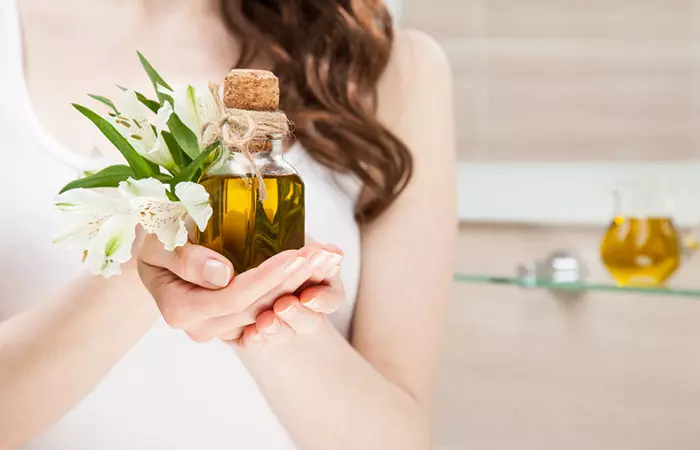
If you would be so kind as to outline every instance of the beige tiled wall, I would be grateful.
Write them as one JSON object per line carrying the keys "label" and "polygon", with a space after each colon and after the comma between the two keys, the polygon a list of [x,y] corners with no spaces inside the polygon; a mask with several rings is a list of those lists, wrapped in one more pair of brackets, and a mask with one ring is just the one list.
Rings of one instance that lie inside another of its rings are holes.
{"label": "beige tiled wall", "polygon": [[[402,26],[426,30],[440,40],[450,57],[456,77],[460,157],[469,161],[686,160],[700,155],[700,0],[403,0]],[[578,299],[561,299],[544,290],[523,290],[511,287],[457,284],[451,310],[437,399],[436,429],[439,449],[524,450],[693,450],[700,448],[700,301],[675,297],[589,293]],[[597,278],[605,274],[596,257],[601,230],[483,224],[462,227],[459,238],[457,270],[475,273],[513,273],[517,264],[561,248],[578,249]],[[700,254],[678,273],[677,283],[700,287]]]}
{"label": "beige tiled wall", "polygon": [[[483,450],[697,450],[700,445],[700,301],[675,297],[590,293],[578,299],[560,299],[545,290],[524,290],[514,287],[459,284],[456,288],[451,309],[437,398],[436,432],[439,448],[454,450],[478,449]],[[577,248],[595,273],[602,271],[596,262],[600,229],[558,229],[518,226],[485,226],[463,226],[458,243],[457,270],[478,273],[512,273],[516,264],[558,248]],[[700,255],[679,272],[680,284],[697,285]]]}
{"label": "beige tiled wall", "polygon": [[700,154],[700,92],[700,0],[404,0],[402,26],[426,30],[440,40],[452,61],[456,76],[460,151],[463,159],[487,161],[518,160],[642,160],[688,159]]}

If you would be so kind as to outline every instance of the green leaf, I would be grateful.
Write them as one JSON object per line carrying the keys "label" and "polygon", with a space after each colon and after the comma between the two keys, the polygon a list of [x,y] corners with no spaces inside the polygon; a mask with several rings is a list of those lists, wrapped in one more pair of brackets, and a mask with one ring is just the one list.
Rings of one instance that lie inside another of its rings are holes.
{"label": "green leaf", "polygon": [[187,155],[193,160],[197,158],[200,153],[198,139],[194,132],[187,127],[176,114],[172,114],[167,124],[170,131],[177,142]]}
{"label": "green leaf", "polygon": [[153,178],[157,179],[157,180],[167,184],[170,184],[173,179],[171,175],[159,173],[153,176]]}
{"label": "green leaf", "polygon": [[148,61],[140,52],[137,52],[139,58],[141,63],[149,78],[150,79],[160,103],[162,104],[171,97],[159,91],[158,86],[164,87],[172,91],[173,90],[163,78],[159,74]]}
{"label": "green leaf", "polygon": [[161,106],[159,102],[147,98],[142,94],[138,92],[136,92],[137,99],[154,113],[157,113]]}
{"label": "green leaf", "polygon": [[193,160],[185,153],[183,149],[175,139],[171,133],[163,130],[162,135],[164,140],[172,156],[174,161],[179,169],[182,169],[189,165]]}
{"label": "green leaf", "polygon": [[132,169],[134,174],[137,179],[152,177],[154,175],[154,171],[147,161],[141,156],[117,130],[111,123],[96,113],[85,107],[77,104],[72,104],[76,109],[94,123],[102,133],[123,155]]}
{"label": "green leaf", "polygon": [[118,187],[119,183],[126,180],[130,177],[134,176],[133,170],[129,166],[123,165],[113,165],[115,166],[110,166],[96,173],[73,181],[65,186],[60,192],[61,193],[74,189],[80,188]]}
{"label": "green leaf", "polygon": [[180,182],[192,181],[196,182],[198,177],[197,172],[201,170],[206,163],[209,156],[215,151],[219,150],[221,147],[221,143],[217,141],[209,146],[204,150],[186,167],[176,176],[172,178],[171,184],[174,188]]}
{"label": "green leaf", "polygon": [[[136,96],[139,101],[144,105],[149,108],[152,112],[157,113],[161,105],[159,102],[148,98],[144,95],[139,92],[135,91]],[[128,88],[121,86],[117,85],[117,87],[123,91],[129,90]]]}
{"label": "green leaf", "polygon": [[180,201],[180,200],[175,193],[169,190],[166,190],[166,194],[169,200],[176,202]]}
{"label": "green leaf", "polygon": [[153,176],[160,174],[160,166],[157,164],[144,158],[144,160],[150,167],[153,172]]}
{"label": "green leaf", "polygon": [[113,110],[114,114],[115,112],[118,116],[120,113],[112,101],[102,96],[92,94],[88,94],[89,96],[90,97],[110,107]]}

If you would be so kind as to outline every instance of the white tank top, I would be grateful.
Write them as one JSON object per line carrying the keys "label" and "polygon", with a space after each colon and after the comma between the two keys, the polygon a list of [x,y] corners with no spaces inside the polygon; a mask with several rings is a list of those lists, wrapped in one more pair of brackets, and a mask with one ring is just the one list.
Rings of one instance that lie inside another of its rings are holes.
{"label": "white tank top", "polygon": [[[54,426],[35,439],[25,448],[41,450],[143,450],[244,449],[271,450],[294,449],[293,445],[233,350],[221,343],[195,344],[160,321],[144,337],[111,371],[96,389]],[[54,294],[59,287],[83,272],[79,255],[51,245],[52,236],[56,231],[57,215],[52,206],[53,197],[64,184],[77,176],[90,161],[57,143],[42,127],[32,109],[23,74],[21,33],[15,0],[0,0],[0,150],[5,163],[0,169],[0,207],[4,211],[0,225],[0,321],[20,312]],[[297,145],[288,153],[288,159],[299,171],[306,185],[307,231],[314,240],[336,244],[345,250],[342,276],[347,293],[347,304],[331,318],[341,332],[347,334],[357,291],[360,265],[359,231],[353,216],[353,206],[360,191],[360,183],[353,177],[337,175],[315,162]]]}

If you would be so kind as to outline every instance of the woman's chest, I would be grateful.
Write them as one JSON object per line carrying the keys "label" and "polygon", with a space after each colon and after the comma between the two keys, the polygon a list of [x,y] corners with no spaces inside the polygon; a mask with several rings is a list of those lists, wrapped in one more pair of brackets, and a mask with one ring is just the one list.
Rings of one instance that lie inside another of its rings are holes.
{"label": "woman's chest", "polygon": [[3,212],[0,227],[0,296],[4,300],[0,305],[0,320],[33,305],[37,301],[47,296],[80,271],[80,256],[66,253],[52,244],[53,236],[59,229],[59,217],[53,206],[53,198],[64,184],[79,175],[79,171],[62,164],[47,152],[42,151],[36,142],[27,135],[21,125],[13,121],[0,119],[0,134],[3,140],[0,155],[4,163],[0,175],[0,202]]}

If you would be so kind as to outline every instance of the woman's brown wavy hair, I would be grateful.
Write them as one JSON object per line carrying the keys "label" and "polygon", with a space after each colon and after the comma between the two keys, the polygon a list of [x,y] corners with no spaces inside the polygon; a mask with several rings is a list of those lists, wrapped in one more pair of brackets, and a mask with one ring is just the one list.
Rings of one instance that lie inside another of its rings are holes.
{"label": "woman's brown wavy hair", "polygon": [[364,184],[366,194],[356,206],[356,217],[359,222],[370,222],[388,208],[407,185],[412,173],[412,158],[406,146],[376,119],[377,84],[388,63],[394,36],[390,15],[381,0],[222,0],[222,11],[228,29],[242,40],[243,49],[236,67],[251,67],[260,56],[271,63],[271,68],[281,81],[281,108],[295,125],[295,136],[314,159],[333,170],[343,173],[353,172]]}

